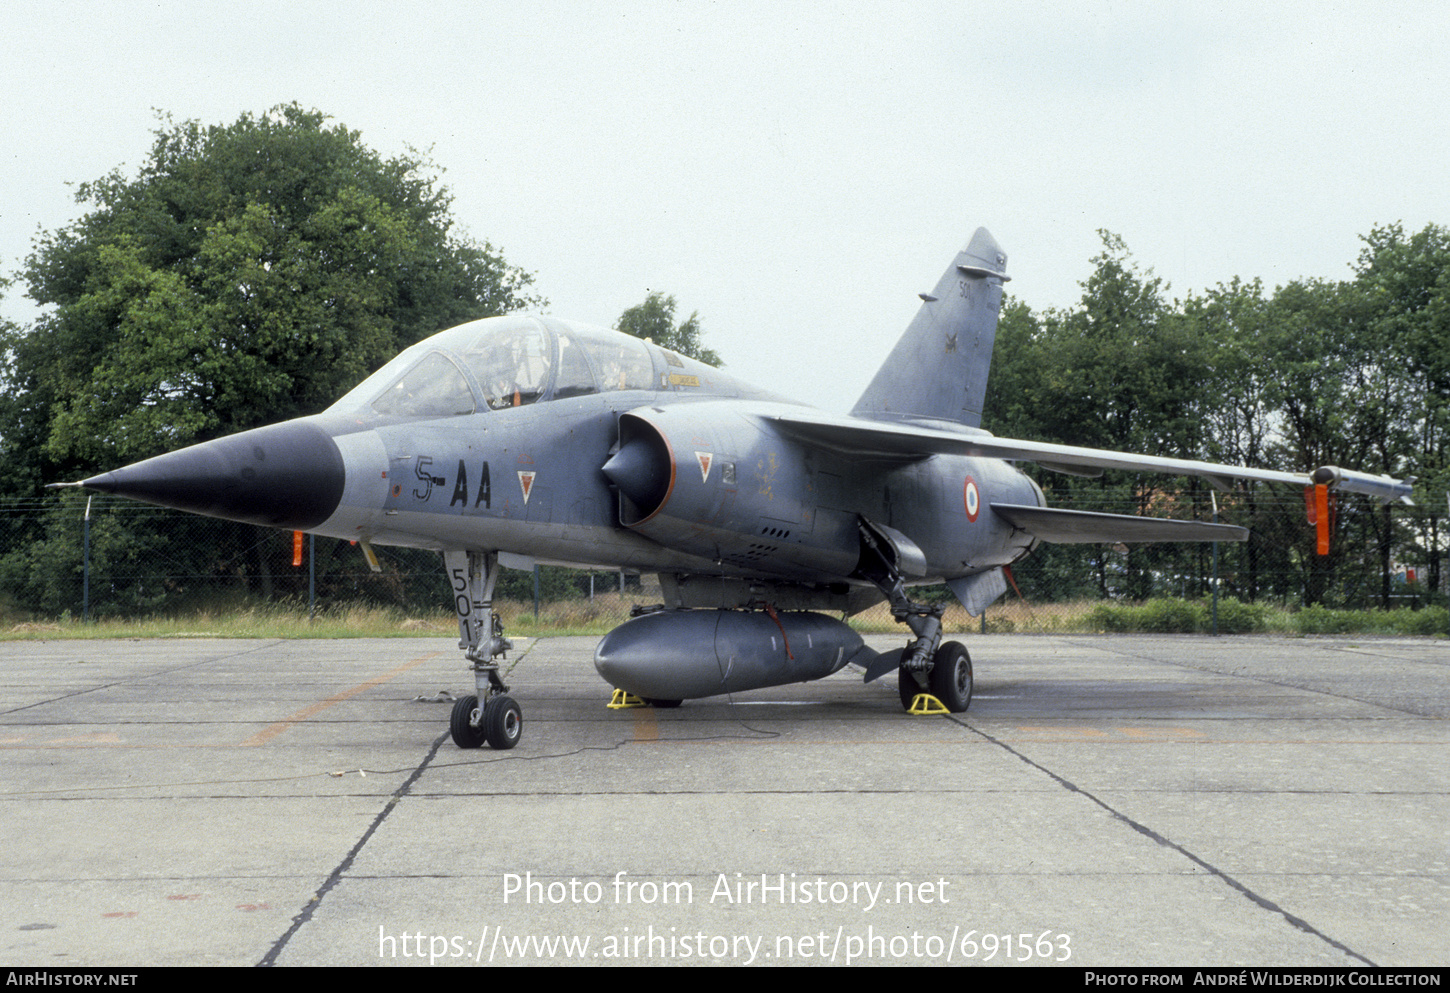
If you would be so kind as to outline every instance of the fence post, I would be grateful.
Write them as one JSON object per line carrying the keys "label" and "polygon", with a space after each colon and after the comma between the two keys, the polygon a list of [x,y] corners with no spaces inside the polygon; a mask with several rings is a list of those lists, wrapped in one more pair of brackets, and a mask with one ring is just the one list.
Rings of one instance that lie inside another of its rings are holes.
{"label": "fence post", "polygon": [[[1219,544],[1216,540],[1212,545],[1212,597],[1211,620],[1211,633],[1213,637],[1218,637],[1218,608],[1219,586],[1218,578],[1219,564]],[[1218,512],[1216,496],[1211,490],[1210,493],[1213,509],[1212,523],[1218,524]]]}
{"label": "fence post", "polygon": [[89,620],[89,561],[90,539],[90,517],[92,497],[88,495],[84,517],[83,532],[83,624],[87,624]]}
{"label": "fence post", "polygon": [[315,620],[315,534],[309,534],[308,558],[309,562],[309,624]]}

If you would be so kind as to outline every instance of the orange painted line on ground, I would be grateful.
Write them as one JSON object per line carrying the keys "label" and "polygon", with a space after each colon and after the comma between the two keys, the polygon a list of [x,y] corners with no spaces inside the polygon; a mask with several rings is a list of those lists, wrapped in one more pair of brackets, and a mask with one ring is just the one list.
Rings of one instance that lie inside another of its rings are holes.
{"label": "orange painted line on ground", "polygon": [[375,678],[336,694],[291,715],[267,727],[241,743],[242,747],[260,746],[267,743],[298,723],[304,721],[337,704],[353,697],[373,687],[387,682],[399,675],[441,654],[441,652],[434,652],[413,660]]}
{"label": "orange painted line on ground", "polygon": [[655,742],[659,740],[659,726],[653,707],[643,707],[637,709],[635,713],[634,730],[634,742]]}

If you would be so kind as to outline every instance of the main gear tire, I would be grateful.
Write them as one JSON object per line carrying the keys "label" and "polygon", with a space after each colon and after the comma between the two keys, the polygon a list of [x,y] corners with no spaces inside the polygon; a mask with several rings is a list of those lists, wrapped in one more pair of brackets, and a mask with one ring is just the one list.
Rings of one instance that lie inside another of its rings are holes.
{"label": "main gear tire", "polygon": [[934,656],[929,680],[930,692],[939,699],[950,713],[961,713],[969,708],[973,691],[973,672],[968,650],[959,642],[947,642],[939,647]]}

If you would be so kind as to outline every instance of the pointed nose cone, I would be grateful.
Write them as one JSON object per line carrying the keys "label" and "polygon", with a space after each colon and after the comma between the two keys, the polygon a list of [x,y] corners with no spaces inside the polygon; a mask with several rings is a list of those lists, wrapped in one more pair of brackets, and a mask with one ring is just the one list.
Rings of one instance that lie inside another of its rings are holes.
{"label": "pointed nose cone", "polygon": [[327,520],[339,506],[345,482],[345,466],[338,448],[329,435],[307,420],[294,420],[237,434],[166,454],[81,481],[84,487],[174,509],[241,522],[299,530],[312,529]]}
{"label": "pointed nose cone", "polygon": [[602,473],[629,498],[648,512],[658,507],[669,492],[671,480],[670,465],[667,452],[662,445],[641,437],[629,441],[602,466]]}

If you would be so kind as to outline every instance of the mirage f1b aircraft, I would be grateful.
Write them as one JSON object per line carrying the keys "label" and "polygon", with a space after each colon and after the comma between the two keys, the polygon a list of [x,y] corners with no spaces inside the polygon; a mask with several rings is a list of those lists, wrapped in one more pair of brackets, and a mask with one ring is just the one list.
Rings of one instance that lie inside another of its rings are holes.
{"label": "mirage f1b aircraft", "polygon": [[[928,692],[954,713],[967,709],[974,688],[971,660],[961,643],[943,641],[941,608],[912,600],[912,586],[944,582],[973,616],[1006,591],[1003,569],[1043,542],[1241,541],[1245,528],[1048,508],[1039,487],[1012,464],[1021,461],[1088,476],[1106,469],[1196,475],[1222,487],[1231,479],[1324,484],[1382,499],[1409,498],[1408,482],[1322,466],[1312,476],[998,438],[979,427],[1006,271],[1006,256],[984,228],[951,263],[849,416],[829,415],[736,381],[720,371],[627,335],[546,317],[506,316],[464,324],[411,346],[324,412],[187,448],[72,484],[194,513],[358,541],[372,561],[374,543],[441,551],[476,689],[454,707],[450,733],[460,747],[512,748],[522,733],[521,709],[502,683],[498,659],[511,647],[491,606],[499,568],[547,563],[659,573],[665,604],[613,629],[597,646],[594,665],[609,684],[657,704],[822,678],[854,663],[869,681],[896,669],[903,705]],[[850,615],[883,600],[912,636],[902,648],[878,654],[830,611]]]}

